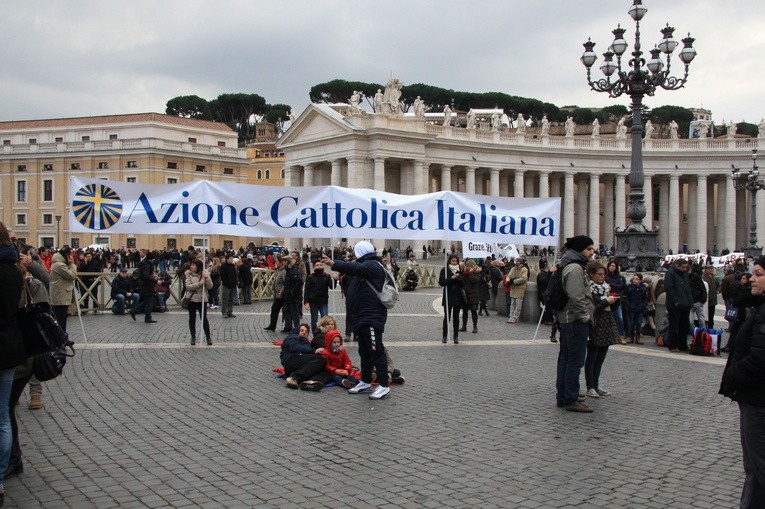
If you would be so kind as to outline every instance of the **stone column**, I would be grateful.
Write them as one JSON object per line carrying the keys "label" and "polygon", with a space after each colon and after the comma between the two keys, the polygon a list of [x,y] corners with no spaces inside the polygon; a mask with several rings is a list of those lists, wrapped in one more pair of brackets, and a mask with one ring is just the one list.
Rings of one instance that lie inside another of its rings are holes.
{"label": "stone column", "polygon": [[385,158],[380,157],[376,157],[374,160],[374,177],[373,190],[385,191]]}
{"label": "stone column", "polygon": [[600,186],[599,175],[594,173],[590,174],[589,189],[589,210],[588,227],[587,231],[589,236],[594,240],[596,249],[602,241],[600,233],[600,195],[599,197]]}
{"label": "stone column", "polygon": [[736,250],[736,188],[735,186],[736,182],[729,173],[725,179],[725,222],[719,224],[725,224],[725,234],[720,250],[727,248],[732,252]]}
{"label": "stone column", "polygon": [[499,181],[500,169],[496,168],[490,168],[490,196],[499,196]]}
{"label": "stone column", "polygon": [[614,178],[611,176],[603,176],[604,188],[604,198],[603,213],[604,217],[603,224],[603,243],[607,245],[608,247],[615,246],[614,227]]}
{"label": "stone column", "polygon": [[644,175],[644,202],[646,209],[646,216],[644,219],[643,223],[649,231],[653,230],[653,210],[654,206],[653,201],[653,194],[652,175]]}
{"label": "stone column", "polygon": [[625,175],[615,175],[615,194],[614,217],[614,227],[620,231],[624,230],[626,226],[626,203],[625,180]]}
{"label": "stone column", "polygon": [[679,175],[674,174],[670,175],[669,200],[669,221],[668,230],[669,236],[667,249],[676,254],[680,251],[680,222],[682,219],[680,212],[680,200]]}
{"label": "stone column", "polygon": [[361,157],[356,157],[354,158],[349,158],[347,162],[348,163],[347,180],[347,188],[359,188],[363,187],[363,174],[365,166],[365,159]]}
{"label": "stone column", "polygon": [[475,176],[476,168],[474,167],[466,167],[465,172],[465,192],[469,194],[475,194],[476,190],[475,184],[476,180]]}
{"label": "stone column", "polygon": [[687,224],[687,241],[689,253],[694,253],[697,248],[699,247],[697,234],[698,230],[698,224],[702,219],[698,217],[698,213],[697,202],[698,198],[697,187],[697,181],[693,179],[688,181],[687,190],[687,205],[688,209],[687,214],[688,219]]}
{"label": "stone column", "polygon": [[670,247],[669,235],[670,223],[672,220],[670,217],[669,200],[670,184],[665,178],[660,181],[659,208],[659,238],[660,252],[667,254]]}
{"label": "stone column", "polygon": [[509,177],[506,175],[502,175],[499,179],[499,196],[507,197],[511,196],[510,191],[510,186]]}
{"label": "stone column", "polygon": [[723,216],[720,215],[722,207],[720,201],[721,201],[719,180],[716,178],[711,178],[709,182],[707,196],[708,211],[707,218],[707,242],[711,253],[715,244],[718,246],[718,255],[720,248],[720,238],[718,234],[719,225],[724,224],[721,220]]}
{"label": "stone column", "polygon": [[342,159],[335,159],[331,161],[331,178],[330,183],[334,186],[342,186]]}
{"label": "stone column", "polygon": [[425,189],[427,171],[424,166],[424,162],[420,160],[414,160],[412,164],[413,164],[413,194],[426,194],[427,192],[426,187]]}
{"label": "stone column", "polygon": [[520,198],[524,197],[524,171],[515,169],[514,172],[514,197]]}
{"label": "stone column", "polygon": [[563,238],[561,244],[562,245],[566,238],[574,236],[574,195],[575,191],[574,186],[574,172],[565,172],[565,183],[563,193],[563,210],[565,211],[563,227]]}
{"label": "stone column", "polygon": [[550,180],[549,182],[550,175],[550,171],[542,170],[539,175],[539,198],[546,198],[550,197]]}
{"label": "stone column", "polygon": [[696,230],[696,247],[702,253],[706,253],[708,248],[712,248],[708,244],[707,233],[708,205],[707,176],[698,174],[696,188],[696,209],[697,213]]}
{"label": "stone column", "polygon": [[451,191],[451,166],[443,165],[441,167],[441,178],[440,191]]}
{"label": "stone column", "polygon": [[577,195],[575,207],[575,225],[576,235],[587,234],[587,208],[588,204],[587,187],[587,181],[585,177],[581,176],[576,180],[577,190]]}
{"label": "stone column", "polygon": [[303,185],[307,187],[314,185],[314,170],[315,164],[311,163],[305,165],[303,175],[304,179],[303,180]]}

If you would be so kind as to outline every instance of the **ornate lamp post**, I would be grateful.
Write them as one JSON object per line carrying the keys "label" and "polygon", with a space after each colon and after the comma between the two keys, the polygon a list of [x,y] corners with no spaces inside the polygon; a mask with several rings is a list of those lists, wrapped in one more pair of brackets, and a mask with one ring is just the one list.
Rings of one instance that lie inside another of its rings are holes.
{"label": "ornate lamp post", "polygon": [[661,31],[663,37],[654,49],[650,50],[651,58],[646,61],[641,50],[640,33],[640,22],[647,10],[642,4],[642,0],[633,0],[633,4],[628,11],[635,23],[635,39],[631,60],[622,68],[622,58],[629,45],[623,36],[626,30],[619,26],[613,30],[614,40],[603,56],[605,61],[599,66],[605,77],[594,81],[591,77],[591,69],[598,57],[593,50],[595,43],[589,39],[584,45],[585,51],[580,59],[587,69],[587,81],[593,91],[608,93],[612,99],[626,94],[631,97],[632,117],[631,165],[629,176],[630,191],[627,215],[631,222],[623,231],[616,230],[617,244],[617,259],[623,269],[656,270],[660,264],[657,243],[658,231],[649,231],[642,222],[646,214],[643,189],[644,181],[642,149],[642,139],[643,129],[641,116],[644,95],[653,96],[658,87],[668,90],[676,90],[683,87],[687,81],[689,65],[697,54],[692,45],[695,39],[689,35],[682,40],[684,46],[679,53],[679,57],[684,66],[684,74],[681,79],[670,75],[670,57],[679,44],[672,38],[674,29],[668,25]]}
{"label": "ornate lamp post", "polygon": [[757,241],[756,200],[756,191],[765,189],[765,181],[759,179],[759,173],[757,163],[757,149],[753,149],[752,154],[753,166],[746,176],[742,175],[739,169],[734,166],[732,172],[732,177],[736,183],[734,185],[736,190],[750,190],[751,196],[749,227],[749,246],[743,250],[748,257],[756,258],[762,255],[762,247],[757,247]]}

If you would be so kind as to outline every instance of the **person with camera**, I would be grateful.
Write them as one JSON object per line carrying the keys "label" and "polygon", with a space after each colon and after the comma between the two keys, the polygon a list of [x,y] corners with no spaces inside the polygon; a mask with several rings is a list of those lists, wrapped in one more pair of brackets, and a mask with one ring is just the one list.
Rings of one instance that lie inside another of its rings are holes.
{"label": "person with camera", "polygon": [[523,301],[527,287],[529,276],[529,272],[528,268],[524,266],[522,258],[515,258],[513,266],[504,277],[503,284],[505,289],[508,312],[508,316],[507,323],[513,324],[518,322],[521,314]]}

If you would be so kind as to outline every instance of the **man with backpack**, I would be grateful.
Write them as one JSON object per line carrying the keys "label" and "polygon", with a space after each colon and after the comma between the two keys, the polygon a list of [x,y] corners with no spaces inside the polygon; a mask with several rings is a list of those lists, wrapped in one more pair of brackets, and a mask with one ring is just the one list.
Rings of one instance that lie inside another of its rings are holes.
{"label": "man with backpack", "polygon": [[563,292],[568,298],[561,310],[556,313],[562,333],[557,368],[556,391],[556,406],[573,412],[588,413],[594,410],[579,400],[580,374],[585,362],[589,332],[589,324],[594,308],[592,301],[589,281],[585,271],[585,266],[594,253],[594,241],[586,235],[580,235],[566,239],[564,246],[566,250],[561,259],[561,280]]}
{"label": "man with backpack", "polygon": [[346,292],[347,314],[348,329],[354,334],[359,344],[358,349],[361,362],[361,381],[347,392],[354,394],[372,391],[372,372],[377,372],[379,386],[369,395],[369,399],[382,399],[390,394],[387,360],[383,343],[383,334],[387,318],[387,308],[381,301],[378,293],[382,292],[388,276],[377,256],[375,247],[369,241],[360,241],[354,246],[355,262],[333,260],[326,255],[322,256],[322,262],[336,272],[353,276]]}

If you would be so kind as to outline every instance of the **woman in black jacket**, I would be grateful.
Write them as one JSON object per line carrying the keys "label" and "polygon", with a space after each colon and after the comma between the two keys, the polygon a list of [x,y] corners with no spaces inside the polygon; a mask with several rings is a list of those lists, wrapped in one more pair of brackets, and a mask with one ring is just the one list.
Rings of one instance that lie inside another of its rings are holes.
{"label": "woman in black jacket", "polygon": [[721,382],[720,393],[738,403],[740,411],[740,430],[745,478],[739,508],[759,508],[765,506],[765,456],[763,452],[765,432],[765,297],[765,257],[760,257],[755,263],[751,282],[751,295],[750,304],[757,306],[752,314],[740,327],[733,341]]}
{"label": "woman in black jacket", "polygon": [[326,359],[321,355],[323,348],[314,349],[309,338],[310,331],[307,324],[299,324],[285,339],[281,347],[280,360],[285,370],[287,387],[295,389],[299,388],[304,390],[319,391],[330,381],[331,377],[326,369]]}
{"label": "woman in black jacket", "polygon": [[459,317],[461,308],[465,305],[466,301],[463,297],[465,284],[462,276],[459,258],[455,253],[448,257],[446,266],[441,269],[439,277],[439,284],[443,289],[442,305],[444,308],[444,315],[442,333],[442,343],[447,343],[448,327],[449,316],[451,318],[453,326],[454,343],[458,345]]}

